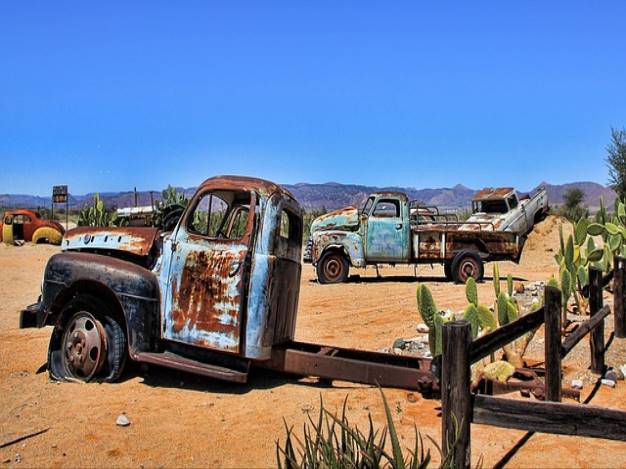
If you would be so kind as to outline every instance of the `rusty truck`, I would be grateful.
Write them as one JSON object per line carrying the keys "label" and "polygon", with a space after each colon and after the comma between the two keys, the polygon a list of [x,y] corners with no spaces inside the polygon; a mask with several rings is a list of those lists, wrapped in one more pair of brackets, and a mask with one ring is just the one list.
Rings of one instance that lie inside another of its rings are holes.
{"label": "rusty truck", "polygon": [[62,240],[62,251],[51,257],[46,266],[39,301],[21,312],[20,327],[53,327],[49,345],[47,366],[51,377],[56,380],[113,381],[119,378],[128,360],[166,367],[235,382],[245,382],[252,367],[257,367],[301,376],[310,375],[326,378],[428,391],[437,390],[429,359],[394,355],[294,341],[300,284],[303,225],[302,209],[293,196],[282,187],[261,179],[232,176],[207,179],[190,200],[172,231],[160,232],[156,229],[135,227],[91,228],[84,227],[68,231]]}
{"label": "rusty truck", "polygon": [[468,218],[467,222],[491,222],[496,231],[510,231],[525,235],[532,230],[535,223],[543,218],[549,211],[547,192],[543,187],[538,189],[534,194],[520,197],[515,189],[511,187],[500,187],[496,188],[486,188],[479,191],[472,197],[472,215]]}
{"label": "rusty truck", "polygon": [[[476,211],[474,219],[459,221],[454,214],[441,214],[436,207],[426,207],[415,201],[411,201],[404,192],[378,192],[369,195],[361,211],[354,207],[343,208],[320,216],[312,222],[310,238],[305,249],[304,262],[313,264],[320,283],[338,283],[347,281],[351,267],[363,268],[369,265],[390,264],[443,264],[445,277],[463,284],[470,276],[480,282],[484,273],[484,263],[489,261],[508,260],[518,262],[523,248],[527,231],[501,230],[501,220]],[[510,189],[504,195],[510,195]]]}

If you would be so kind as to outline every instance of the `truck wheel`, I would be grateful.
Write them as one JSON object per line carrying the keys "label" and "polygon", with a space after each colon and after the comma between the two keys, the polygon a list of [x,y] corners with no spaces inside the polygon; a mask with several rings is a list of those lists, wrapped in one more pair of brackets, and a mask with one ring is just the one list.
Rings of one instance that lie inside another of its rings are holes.
{"label": "truck wheel", "polygon": [[444,272],[446,279],[451,280],[453,280],[452,273],[452,261],[450,260],[445,260],[444,263],[443,268],[444,266]]}
{"label": "truck wheel", "polygon": [[469,251],[463,251],[456,255],[452,263],[451,270],[453,280],[457,283],[465,283],[468,278],[472,277],[477,281],[482,280],[484,272],[484,265],[482,260],[477,253]]}
{"label": "truck wheel", "polygon": [[334,250],[323,255],[316,267],[317,275],[320,283],[324,284],[339,283],[345,282],[347,280],[349,271],[349,263],[344,255]]}
{"label": "truck wheel", "polygon": [[112,382],[117,380],[122,374],[126,360],[126,340],[124,332],[120,324],[113,316],[107,304],[90,296],[79,296],[65,308],[65,320],[55,326],[50,343],[48,358],[49,375],[54,379],[61,380],[74,380],[86,382]]}

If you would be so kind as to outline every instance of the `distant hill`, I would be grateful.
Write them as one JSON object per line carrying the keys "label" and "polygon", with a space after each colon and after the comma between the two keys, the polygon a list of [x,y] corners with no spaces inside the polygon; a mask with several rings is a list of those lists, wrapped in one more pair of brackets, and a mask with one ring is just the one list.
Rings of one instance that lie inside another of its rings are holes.
{"label": "distant hill", "polygon": [[[429,205],[436,205],[444,208],[455,209],[469,207],[472,196],[477,191],[461,184],[448,188],[421,189],[400,187],[380,187],[329,182],[321,184],[300,183],[291,185],[284,185],[298,200],[306,210],[325,209],[329,210],[351,205],[361,206],[369,194],[373,192],[386,190],[406,192],[409,197]],[[600,197],[604,198],[605,204],[609,207],[613,205],[615,197],[613,190],[600,184],[592,182],[576,182],[558,185],[542,182],[530,192],[534,192],[543,185],[547,190],[550,204],[557,205],[562,203],[565,191],[574,187],[580,188],[585,194],[585,203],[593,209],[599,206]],[[19,194],[0,194],[0,207],[20,207],[33,208],[50,206],[50,198]],[[100,193],[107,207],[126,207],[134,205],[134,191],[125,192],[108,192]],[[150,205],[152,200],[160,200],[160,191],[145,191],[137,192],[138,205]],[[94,193],[82,195],[70,195],[70,207],[79,208],[91,203]],[[177,188],[189,197],[195,192],[195,188]]]}

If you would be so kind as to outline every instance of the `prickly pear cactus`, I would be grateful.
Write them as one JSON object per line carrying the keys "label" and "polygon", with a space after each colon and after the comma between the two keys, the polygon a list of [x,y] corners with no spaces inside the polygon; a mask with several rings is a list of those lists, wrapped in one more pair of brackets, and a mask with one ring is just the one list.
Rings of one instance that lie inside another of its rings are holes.
{"label": "prickly pear cactus", "polygon": [[419,284],[417,292],[418,309],[423,321],[431,330],[434,326],[434,318],[436,313],[438,312],[430,290],[424,285]]}
{"label": "prickly pear cactus", "polygon": [[515,371],[515,367],[511,364],[506,361],[500,360],[488,364],[484,367],[483,371],[483,375],[488,379],[499,382],[504,383],[513,375]]}
{"label": "prickly pear cactus", "polygon": [[466,297],[469,303],[473,304],[474,306],[478,306],[478,301],[477,286],[474,278],[470,276],[466,282],[465,289]]}
{"label": "prickly pear cactus", "polygon": [[493,282],[495,294],[496,298],[499,295],[500,291],[500,283],[499,268],[497,263],[493,263]]}
{"label": "prickly pear cactus", "polygon": [[480,327],[480,322],[478,314],[478,307],[473,303],[471,303],[465,308],[463,317],[470,323],[471,327],[472,339],[475,339],[478,335]]}

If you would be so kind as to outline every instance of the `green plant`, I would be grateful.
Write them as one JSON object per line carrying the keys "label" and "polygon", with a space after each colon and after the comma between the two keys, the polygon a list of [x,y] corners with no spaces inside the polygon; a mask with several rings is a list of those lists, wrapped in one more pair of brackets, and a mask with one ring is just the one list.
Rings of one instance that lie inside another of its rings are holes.
{"label": "green plant", "polygon": [[444,312],[438,311],[431,293],[429,289],[424,284],[418,284],[416,292],[418,309],[423,321],[429,328],[429,347],[433,357],[440,355],[442,352],[442,328],[443,324],[453,319],[452,315]]}
{"label": "green plant", "polygon": [[609,181],[611,186],[615,191],[620,199],[626,198],[626,129],[621,129],[611,128],[611,140],[607,148],[607,162],[609,166]]}
{"label": "green plant", "polygon": [[[387,400],[381,390],[382,398],[387,422],[381,430],[376,430],[370,414],[368,414],[369,425],[366,434],[349,422],[346,411],[347,397],[344,403],[340,417],[325,409],[323,401],[320,396],[320,410],[317,420],[308,415],[308,422],[303,425],[303,438],[298,438],[291,427],[285,426],[286,435],[284,444],[276,443],[276,454],[278,468],[351,468],[378,468],[387,467],[395,469],[409,469],[427,468],[431,463],[430,449],[426,449],[423,438],[414,424],[415,440],[413,448],[408,450],[406,456],[403,452],[400,441]],[[428,436],[441,459],[440,468],[452,468],[454,455],[451,450],[444,459],[441,449],[433,439]]]}
{"label": "green plant", "polygon": [[564,196],[563,194],[564,203],[555,210],[555,213],[564,217],[574,223],[581,218],[586,218],[590,214],[584,202],[585,193],[580,188],[574,187],[565,191]]}
{"label": "green plant", "polygon": [[469,277],[466,282],[465,289],[467,299],[469,303],[467,307],[465,308],[463,316],[470,324],[472,329],[472,338],[475,339],[481,331],[489,332],[495,330],[497,326],[495,319],[488,307],[479,303],[478,298],[476,281],[471,277]]}
{"label": "green plant", "polygon": [[96,193],[93,198],[93,205],[84,207],[79,211],[78,224],[80,226],[104,227],[116,224],[117,220],[117,216],[116,212],[107,210],[104,205],[103,201],[100,197],[98,193]]}
{"label": "green plant", "polygon": [[[589,261],[591,265],[605,272],[610,270],[614,256],[618,255],[622,256],[626,256],[626,206],[624,201],[616,200],[615,212],[610,219],[601,199],[601,207],[596,216],[594,222],[587,226],[587,233],[590,237],[589,242],[593,248],[593,251],[589,253]],[[593,242],[593,237],[601,237],[605,245],[601,248],[596,248]]]}
{"label": "green plant", "polygon": [[165,231],[171,231],[175,226],[183,212],[188,202],[188,201],[183,192],[179,193],[174,186],[168,185],[166,189],[161,192],[161,200],[157,201],[155,205],[155,213],[153,223],[155,226],[159,227]]}

